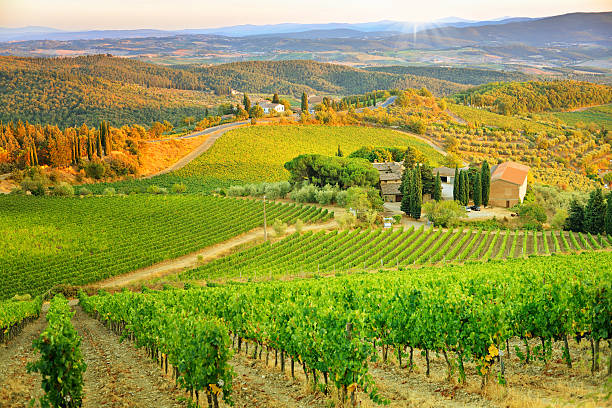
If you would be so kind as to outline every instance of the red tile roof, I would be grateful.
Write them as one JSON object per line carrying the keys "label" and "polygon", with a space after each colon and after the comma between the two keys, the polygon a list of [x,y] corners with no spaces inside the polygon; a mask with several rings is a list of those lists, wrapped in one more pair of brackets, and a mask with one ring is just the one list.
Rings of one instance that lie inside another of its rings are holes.
{"label": "red tile roof", "polygon": [[529,166],[528,166],[513,162],[505,162],[500,164],[494,169],[491,177],[491,181],[497,180],[501,180],[509,182],[518,185],[522,185],[526,178],[528,174],[529,170]]}

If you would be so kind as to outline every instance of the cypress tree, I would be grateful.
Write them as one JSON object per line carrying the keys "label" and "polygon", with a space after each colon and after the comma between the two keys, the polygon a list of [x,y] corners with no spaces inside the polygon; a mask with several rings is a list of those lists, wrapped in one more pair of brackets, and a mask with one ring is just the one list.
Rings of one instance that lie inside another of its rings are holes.
{"label": "cypress tree", "polygon": [[111,153],[112,149],[112,143],[110,129],[107,121],[104,122],[105,132],[105,139],[104,137],[105,144],[104,146],[105,154],[108,155]]}
{"label": "cypress tree", "polygon": [[460,179],[459,175],[458,166],[456,166],[455,169],[454,181],[453,186],[453,200],[457,201],[458,200],[459,200]]}
{"label": "cypress tree", "polygon": [[421,217],[422,197],[422,184],[420,166],[416,166],[413,177],[413,195],[411,201],[411,214],[413,218],[418,219]]}
{"label": "cypress tree", "polygon": [[93,145],[92,140],[90,135],[88,135],[87,140],[87,152],[88,160],[91,161],[93,157]]}
{"label": "cypress tree", "polygon": [[243,103],[244,107],[247,112],[249,112],[251,107],[251,103],[249,98],[247,94],[245,93],[244,92]]}
{"label": "cypress tree", "polygon": [[100,142],[101,148],[101,153],[106,145],[106,137],[104,121],[101,121],[99,127]]}
{"label": "cypress tree", "polygon": [[102,158],[102,145],[100,132],[98,132],[96,140],[96,153],[99,158]]}
{"label": "cypress tree", "polygon": [[277,93],[274,93],[272,100],[272,103],[278,103],[276,104],[280,103],[279,97]]}
{"label": "cypress tree", "polygon": [[343,153],[340,147],[340,145],[338,145],[337,156],[339,157],[343,157]]}
{"label": "cypress tree", "polygon": [[406,215],[411,215],[411,207],[412,185],[412,171],[410,168],[406,168],[402,178],[402,182],[400,186],[400,190],[403,195],[401,203],[400,208]]}
{"label": "cypress tree", "polygon": [[469,170],[464,172],[465,175],[463,192],[464,196],[464,205],[468,205],[470,200],[470,197],[471,187]]}
{"label": "cypress tree", "polygon": [[308,113],[308,98],[305,92],[303,92],[301,99],[301,109],[303,113]]}
{"label": "cypress tree", "polygon": [[607,235],[612,235],[612,192],[610,192],[607,197],[607,202],[605,218],[604,225],[605,223],[605,230]]}
{"label": "cypress tree", "polygon": [[475,173],[474,180],[473,193],[473,197],[474,205],[476,206],[480,206],[481,204],[482,187],[481,184],[481,177],[480,173]]}
{"label": "cypress tree", "polygon": [[604,220],[605,220],[606,206],[601,188],[598,188],[591,192],[585,211],[585,222],[584,226],[585,232],[589,232],[593,234],[599,234],[603,233],[605,225]]}
{"label": "cypress tree", "polygon": [[442,190],[441,179],[438,171],[435,179],[435,183],[433,193],[433,199],[436,201],[440,201],[442,197]]}
{"label": "cypress tree", "polygon": [[582,206],[574,199],[570,204],[569,215],[563,229],[576,232],[584,232],[584,210]]}
{"label": "cypress tree", "polygon": [[490,191],[490,178],[491,176],[490,167],[487,161],[485,160],[482,165],[481,170],[481,183],[482,189],[481,197],[483,206],[487,206],[489,201]]}

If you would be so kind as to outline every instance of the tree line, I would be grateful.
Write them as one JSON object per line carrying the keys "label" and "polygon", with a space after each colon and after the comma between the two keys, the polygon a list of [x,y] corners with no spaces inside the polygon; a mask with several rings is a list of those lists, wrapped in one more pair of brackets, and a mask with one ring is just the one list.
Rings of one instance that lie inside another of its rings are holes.
{"label": "tree line", "polygon": [[612,191],[605,197],[600,187],[591,192],[587,203],[584,207],[575,199],[571,201],[568,217],[565,222],[564,229],[576,232],[587,232],[593,234],[600,234],[605,233],[611,236],[612,232]]}

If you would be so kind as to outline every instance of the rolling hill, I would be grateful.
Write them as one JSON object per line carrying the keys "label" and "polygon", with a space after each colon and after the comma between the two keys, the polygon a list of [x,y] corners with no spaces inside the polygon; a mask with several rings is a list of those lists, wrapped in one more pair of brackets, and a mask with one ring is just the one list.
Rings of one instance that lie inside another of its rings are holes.
{"label": "rolling hill", "polygon": [[168,120],[175,123],[185,116],[203,116],[205,108],[225,100],[214,96],[213,91],[226,95],[229,88],[252,93],[278,93],[286,95],[300,96],[304,91],[309,94],[340,95],[369,92],[375,89],[416,88],[426,87],[438,95],[446,95],[465,89],[465,86],[446,81],[417,76],[365,71],[344,66],[307,61],[247,62],[208,67],[190,66],[166,67],[123,58],[99,55],[70,58],[34,58],[0,57],[0,103],[3,107],[0,116],[1,121],[26,121],[43,124],[48,123],[67,126],[83,123],[93,125],[104,119],[116,126],[135,123],[147,125],[155,121]]}

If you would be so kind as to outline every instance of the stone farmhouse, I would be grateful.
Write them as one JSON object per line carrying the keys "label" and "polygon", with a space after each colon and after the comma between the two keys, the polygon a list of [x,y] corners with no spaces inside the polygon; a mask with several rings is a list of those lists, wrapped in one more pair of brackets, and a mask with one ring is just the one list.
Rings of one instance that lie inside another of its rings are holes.
{"label": "stone farmhouse", "polygon": [[398,162],[386,162],[382,163],[372,163],[373,167],[377,169],[379,173],[380,188],[381,190],[383,200],[387,202],[401,202],[403,194],[400,190],[401,181],[404,168],[403,164]]}
{"label": "stone farmhouse", "polygon": [[509,208],[519,203],[523,203],[527,188],[527,181],[529,170],[528,166],[513,162],[505,162],[492,167],[489,202],[490,206],[504,207]]}

